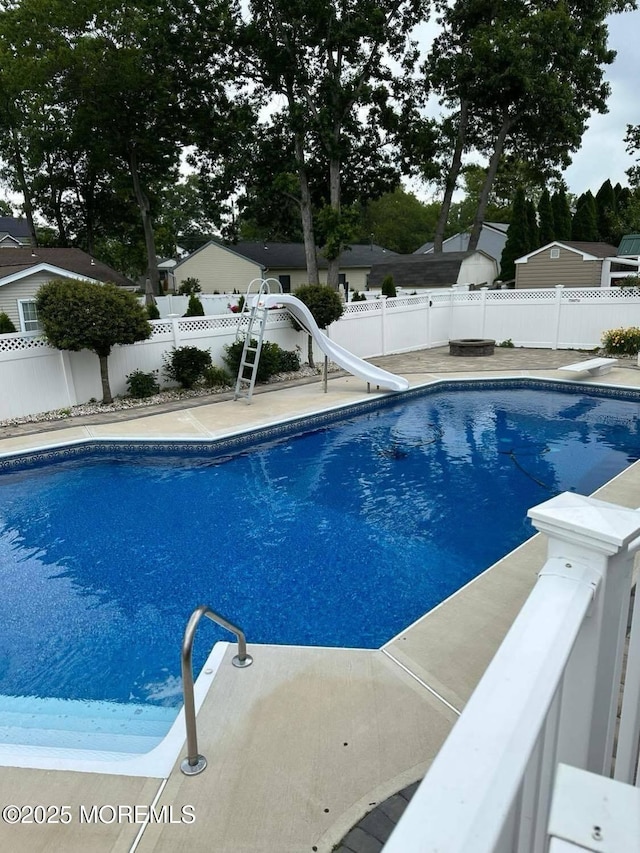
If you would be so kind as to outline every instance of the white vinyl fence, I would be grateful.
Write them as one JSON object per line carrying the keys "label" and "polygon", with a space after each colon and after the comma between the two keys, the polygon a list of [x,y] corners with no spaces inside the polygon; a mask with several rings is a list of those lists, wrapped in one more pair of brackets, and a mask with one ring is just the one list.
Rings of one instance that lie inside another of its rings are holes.
{"label": "white vinyl fence", "polygon": [[[375,299],[346,305],[344,316],[327,330],[332,340],[363,358],[441,346],[456,338],[492,338],[499,342],[510,338],[515,346],[572,349],[598,347],[604,330],[640,324],[640,292],[617,288],[554,289],[488,291],[437,290],[414,296]],[[68,407],[102,397],[97,356],[89,352],[70,353],[53,350],[40,338],[18,334],[0,335],[0,420]],[[135,370],[162,372],[164,356],[175,347],[196,346],[210,351],[214,364],[222,365],[223,347],[235,340],[238,316],[228,311],[217,315],[192,318],[172,317],[152,322],[153,334],[149,340],[128,346],[114,348],[108,364],[113,395],[126,394],[126,377]],[[266,338],[289,350],[297,348],[305,361],[308,343],[305,334],[293,330],[287,310],[273,310],[266,328]],[[217,297],[224,306],[235,298],[228,295]]]}

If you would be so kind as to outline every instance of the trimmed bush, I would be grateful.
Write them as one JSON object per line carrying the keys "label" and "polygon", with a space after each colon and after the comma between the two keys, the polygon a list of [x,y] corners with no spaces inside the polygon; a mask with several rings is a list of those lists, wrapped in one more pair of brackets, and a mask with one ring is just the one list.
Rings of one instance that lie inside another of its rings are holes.
{"label": "trimmed bush", "polygon": [[202,375],[203,383],[206,387],[210,388],[229,387],[232,383],[230,376],[224,368],[214,365],[205,368]]}
{"label": "trimmed bush", "polygon": [[204,308],[199,298],[195,294],[191,294],[189,300],[188,307],[186,313],[182,316],[187,317],[204,316],[205,314]]}
{"label": "trimmed bush", "polygon": [[147,398],[159,393],[160,391],[160,386],[156,376],[155,372],[145,373],[141,370],[137,370],[127,376],[126,379],[129,396],[136,399]]}
{"label": "trimmed bush", "polygon": [[386,275],[381,284],[381,294],[389,298],[393,298],[397,295],[393,277],[392,275]]}
{"label": "trimmed bush", "polygon": [[164,373],[167,378],[178,383],[184,388],[191,388],[204,376],[204,372],[212,363],[210,352],[194,347],[184,346],[177,349],[172,350],[171,354],[167,354],[164,359]]}
{"label": "trimmed bush", "polygon": [[[278,344],[268,341],[263,341],[256,377],[257,382],[266,382],[273,375],[284,372],[294,372],[300,369],[300,362],[298,354],[294,351],[285,351]],[[224,361],[233,376],[237,376],[243,349],[243,341],[239,340],[225,347]],[[251,339],[251,346],[257,346],[257,340]]]}
{"label": "trimmed bush", "polygon": [[0,312],[0,334],[14,333],[17,331],[15,326],[9,317],[5,312]]}
{"label": "trimmed bush", "polygon": [[149,320],[155,320],[160,319],[160,312],[158,307],[155,303],[151,303],[146,306],[147,316]]}
{"label": "trimmed bush", "polygon": [[636,327],[629,327],[609,330],[604,333],[602,339],[603,350],[610,355],[637,355],[640,351],[640,328]]}

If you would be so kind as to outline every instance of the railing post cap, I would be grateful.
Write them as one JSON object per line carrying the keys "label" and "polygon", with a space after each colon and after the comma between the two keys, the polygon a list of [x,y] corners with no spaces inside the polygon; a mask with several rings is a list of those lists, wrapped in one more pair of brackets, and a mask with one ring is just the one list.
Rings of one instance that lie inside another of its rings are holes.
{"label": "railing post cap", "polygon": [[565,492],[529,510],[528,515],[537,529],[553,538],[574,543],[607,555],[616,554],[640,535],[640,512],[579,494]]}

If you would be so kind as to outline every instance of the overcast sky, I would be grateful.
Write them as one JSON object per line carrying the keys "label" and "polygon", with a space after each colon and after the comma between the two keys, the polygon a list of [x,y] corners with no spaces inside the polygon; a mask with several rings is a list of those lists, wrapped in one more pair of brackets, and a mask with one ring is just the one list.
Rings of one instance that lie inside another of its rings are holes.
{"label": "overcast sky", "polygon": [[633,163],[635,158],[625,152],[624,138],[627,124],[640,124],[640,11],[611,16],[609,20],[609,46],[618,52],[614,63],[608,67],[606,74],[612,90],[608,102],[609,112],[603,115],[595,115],[591,119],[580,150],[574,155],[572,164],[566,172],[564,177],[571,192],[580,194],[590,189],[594,194],[608,177],[614,185],[619,181],[624,187],[628,182],[625,172]]}
{"label": "overcast sky", "polygon": [[[563,174],[570,192],[579,195],[590,189],[594,194],[608,177],[614,186],[618,181],[624,186],[629,184],[625,172],[634,163],[634,158],[626,153],[624,139],[627,124],[640,124],[640,11],[611,16],[609,20],[609,47],[618,52],[613,64],[607,67],[605,74],[612,90],[608,100],[609,112],[603,115],[597,114],[590,119],[580,150],[573,155],[571,167]],[[432,186],[418,185],[411,180],[407,187],[423,200],[439,200],[439,192]],[[429,46],[437,29],[435,22],[430,22],[419,29],[419,39],[424,51]],[[439,108],[434,103],[428,112],[436,116]],[[462,194],[460,189],[456,194],[458,201]],[[476,155],[475,161],[480,162]]]}

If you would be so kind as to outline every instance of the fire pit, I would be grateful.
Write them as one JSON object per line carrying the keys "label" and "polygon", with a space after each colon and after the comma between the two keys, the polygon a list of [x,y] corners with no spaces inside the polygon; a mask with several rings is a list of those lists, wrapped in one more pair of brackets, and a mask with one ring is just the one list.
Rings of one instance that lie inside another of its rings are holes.
{"label": "fire pit", "polygon": [[450,355],[455,356],[490,356],[494,354],[495,340],[491,339],[458,339],[449,341]]}

